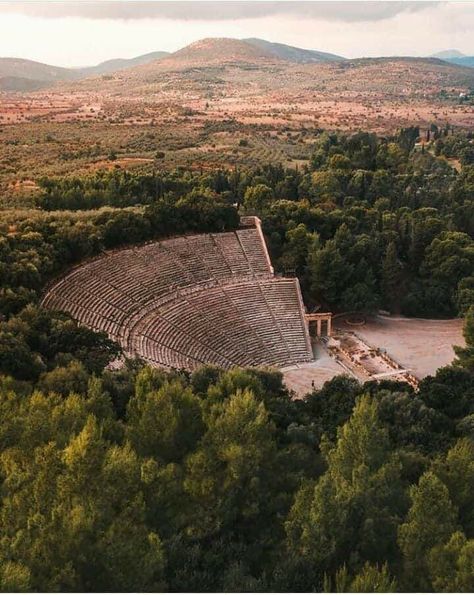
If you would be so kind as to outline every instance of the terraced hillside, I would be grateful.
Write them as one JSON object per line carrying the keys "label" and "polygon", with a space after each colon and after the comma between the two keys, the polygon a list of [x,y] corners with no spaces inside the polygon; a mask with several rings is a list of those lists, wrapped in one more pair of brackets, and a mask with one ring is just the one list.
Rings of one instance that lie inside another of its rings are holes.
{"label": "terraced hillside", "polygon": [[298,279],[275,278],[259,223],[257,219],[234,232],[185,236],[110,253],[74,269],[56,283],[45,295],[43,305],[49,309],[66,311],[83,324],[97,331],[103,331],[120,344],[127,354],[138,356],[157,366],[192,370],[205,363],[213,363],[222,367],[272,365],[281,367],[313,359],[305,321]]}

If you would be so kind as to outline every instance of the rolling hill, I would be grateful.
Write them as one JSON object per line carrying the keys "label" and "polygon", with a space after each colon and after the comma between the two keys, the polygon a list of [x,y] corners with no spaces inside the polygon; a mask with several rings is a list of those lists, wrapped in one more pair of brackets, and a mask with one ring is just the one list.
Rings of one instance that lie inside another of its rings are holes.
{"label": "rolling hill", "polygon": [[473,68],[474,66],[474,56],[470,55],[466,55],[458,50],[454,49],[445,50],[432,55],[431,57],[438,58],[455,65],[468,67]]}
{"label": "rolling hill", "polygon": [[120,96],[153,96],[155,101],[159,101],[161,96],[181,102],[191,98],[250,97],[263,98],[269,93],[277,93],[287,98],[295,94],[314,93],[337,97],[341,92],[383,96],[387,98],[404,97],[437,97],[442,90],[449,93],[467,91],[474,86],[474,74],[471,69],[455,65],[436,58],[420,58],[400,57],[317,60],[315,56],[307,62],[299,49],[277,44],[278,56],[272,48],[275,44],[255,44],[245,40],[221,38],[207,38],[191,44],[159,60],[116,72],[106,80],[88,79],[68,84],[68,88],[89,91],[95,90]]}
{"label": "rolling hill", "polygon": [[13,76],[0,77],[0,91],[7,92],[31,92],[39,90],[52,84],[48,81],[31,79],[23,77]]}
{"label": "rolling hill", "polygon": [[[51,69],[47,101],[40,95],[30,95],[21,111],[15,106],[6,108],[5,118],[24,121],[28,118],[81,122],[94,121],[130,124],[153,122],[177,123],[181,126],[200,126],[203,122],[236,120],[246,125],[285,126],[291,122],[308,125],[367,128],[385,130],[415,122],[455,122],[462,127],[470,127],[474,117],[465,102],[460,103],[459,96],[470,97],[474,88],[474,69],[436,58],[395,57],[317,60],[314,54],[309,60],[294,47],[271,44],[226,38],[208,38],[193,43],[169,55],[152,54],[136,60],[143,63],[130,66],[130,61],[113,61],[88,70],[93,76],[84,77],[84,73]],[[11,76],[11,71],[0,76],[0,83],[5,89],[35,91],[39,85],[38,80]],[[40,106],[29,105],[35,99]],[[49,66],[41,65],[48,72]]]}
{"label": "rolling hill", "polygon": [[[323,52],[305,49],[255,38],[241,40],[229,38],[207,38],[195,42],[173,53],[153,52],[129,59],[112,59],[94,66],[77,69],[62,68],[27,60],[0,57],[0,91],[32,91],[61,83],[66,84],[69,89],[95,90],[106,93],[111,91],[120,95],[160,92],[165,86],[169,91],[206,93],[211,97],[217,90],[238,93],[238,86],[244,84],[253,94],[264,93],[272,89],[280,91],[290,84],[292,91],[325,89],[334,93],[340,88],[349,91],[399,94],[404,96],[415,94],[433,95],[444,89],[471,89],[473,84],[471,68],[474,63],[474,58],[459,56],[460,52],[449,50],[438,54],[439,58],[418,58],[400,57],[349,59]],[[104,81],[101,75],[112,75]]]}
{"label": "rolling hill", "polygon": [[334,54],[313,50],[304,49],[280,43],[269,42],[265,40],[256,38],[242,40],[258,48],[262,49],[269,54],[281,59],[297,63],[318,63],[338,61],[344,60],[345,58]]}
{"label": "rolling hill", "polygon": [[[160,65],[165,67],[172,66],[184,67],[195,66],[199,67],[217,64],[221,65],[230,64],[249,63],[258,64],[280,60],[275,55],[246,41],[229,38],[206,38],[195,42],[171,54],[161,61]],[[150,70],[154,67],[155,63],[151,63],[147,66]]]}
{"label": "rolling hill", "polygon": [[60,81],[76,80],[80,76],[70,69],[50,65],[26,59],[12,58],[0,58],[0,90],[9,91],[29,91],[38,89]]}
{"label": "rolling hill", "polygon": [[107,74],[161,59],[169,54],[165,52],[158,51],[127,59],[114,59],[103,62],[95,66],[80,68],[67,68],[54,66],[26,59],[12,58],[0,58],[0,91],[28,92],[48,87],[58,82],[78,80],[92,76]]}
{"label": "rolling hill", "polygon": [[202,67],[217,65],[246,63],[261,64],[280,60],[274,53],[270,53],[247,42],[234,39],[204,39],[193,43],[171,54],[160,51],[153,52],[128,59],[112,59],[91,67],[75,68],[67,68],[57,67],[29,60],[10,58],[0,58],[0,91],[32,91],[52,86],[58,82],[78,81],[101,76],[106,74],[111,75],[125,71],[130,72],[131,78],[135,78],[133,71],[138,68],[138,78],[145,76],[147,72],[152,73],[157,69],[157,64],[161,62],[160,70],[172,70],[177,68]]}
{"label": "rolling hill", "polygon": [[9,76],[14,77],[19,77],[27,79],[36,80],[48,81],[52,82],[62,80],[71,80],[77,78],[78,74],[71,69],[54,66],[26,59],[12,58],[0,58],[0,76],[5,77]]}
{"label": "rolling hill", "polygon": [[96,75],[108,74],[128,68],[144,64],[161,59],[169,55],[169,52],[156,51],[128,59],[113,59],[105,61],[95,66],[82,68],[77,70],[81,78]]}
{"label": "rolling hill", "polygon": [[459,66],[463,66],[467,67],[474,68],[474,56],[461,56],[463,57],[451,58],[447,59],[448,62]]}

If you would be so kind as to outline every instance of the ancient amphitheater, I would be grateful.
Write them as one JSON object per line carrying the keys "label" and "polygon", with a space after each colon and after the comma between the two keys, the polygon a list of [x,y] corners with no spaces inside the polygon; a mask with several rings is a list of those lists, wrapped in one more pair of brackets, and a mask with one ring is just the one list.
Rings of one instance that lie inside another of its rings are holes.
{"label": "ancient amphitheater", "polygon": [[310,339],[304,317],[304,308],[297,278],[275,278],[258,218],[242,218],[241,228],[233,232],[184,236],[108,253],[73,269],[49,288],[43,299],[44,307],[69,313],[79,322],[95,330],[104,331],[121,345],[126,354],[140,357],[154,365],[172,368],[192,370],[207,362],[223,367],[268,365],[283,367],[313,360]]}

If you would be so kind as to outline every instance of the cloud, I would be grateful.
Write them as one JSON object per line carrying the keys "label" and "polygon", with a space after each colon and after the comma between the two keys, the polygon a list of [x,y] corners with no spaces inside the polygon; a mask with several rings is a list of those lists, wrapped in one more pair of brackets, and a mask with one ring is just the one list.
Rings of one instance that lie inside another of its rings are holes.
{"label": "cloud", "polygon": [[126,1],[104,0],[98,1],[30,2],[18,0],[14,2],[0,2],[0,13],[17,13],[35,17],[50,18],[74,17],[79,18],[98,19],[133,20],[159,18],[192,21],[210,21],[252,19],[278,15],[290,15],[329,21],[350,22],[369,22],[380,21],[392,18],[402,13],[418,12],[443,3],[435,1],[341,1],[301,2],[296,0],[279,2],[254,1],[250,2],[230,0],[220,1],[203,1],[197,0],[184,2],[156,1]]}

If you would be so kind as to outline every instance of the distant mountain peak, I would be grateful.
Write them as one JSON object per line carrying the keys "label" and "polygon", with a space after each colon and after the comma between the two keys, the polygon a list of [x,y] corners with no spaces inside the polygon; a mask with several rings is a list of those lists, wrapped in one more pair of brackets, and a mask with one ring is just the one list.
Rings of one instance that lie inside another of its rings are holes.
{"label": "distant mountain peak", "polygon": [[441,59],[463,58],[466,55],[464,54],[458,50],[454,49],[447,49],[449,50],[444,50],[431,55],[430,57],[438,58]]}
{"label": "distant mountain peak", "polygon": [[173,62],[195,63],[200,64],[220,62],[250,62],[275,59],[275,56],[260,48],[244,40],[240,40],[232,38],[205,38],[194,42],[175,52],[163,60],[166,62],[175,61]]}
{"label": "distant mountain peak", "polygon": [[172,54],[163,60],[163,64],[184,66],[195,65],[199,66],[215,64],[236,63],[266,63],[285,62],[302,64],[309,63],[324,63],[344,60],[344,58],[336,55],[314,50],[309,50],[283,44],[270,42],[259,38],[238,39],[230,38],[205,38],[190,44]]}

